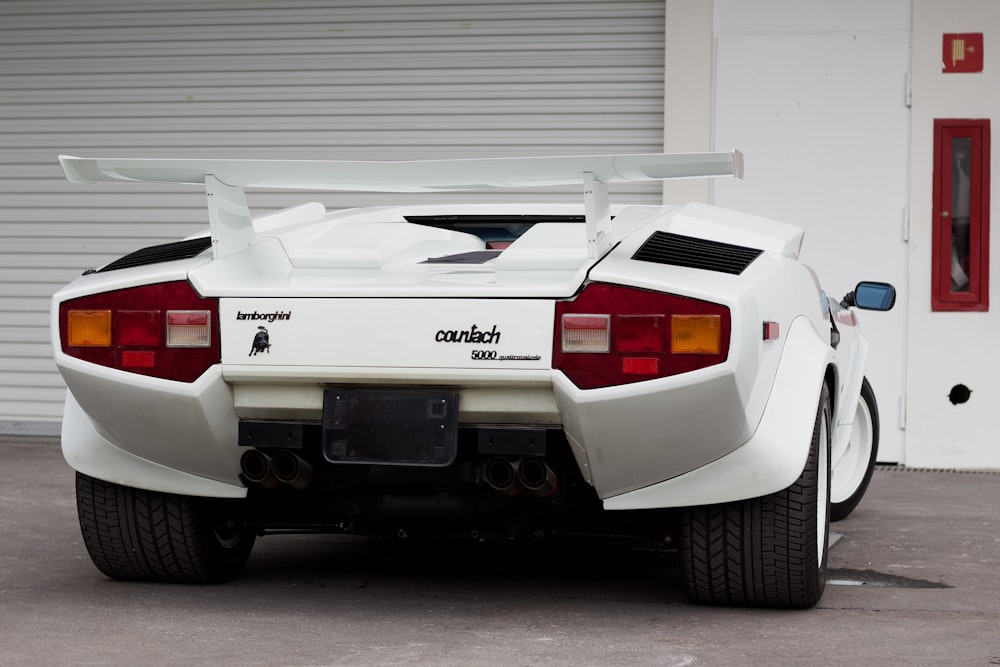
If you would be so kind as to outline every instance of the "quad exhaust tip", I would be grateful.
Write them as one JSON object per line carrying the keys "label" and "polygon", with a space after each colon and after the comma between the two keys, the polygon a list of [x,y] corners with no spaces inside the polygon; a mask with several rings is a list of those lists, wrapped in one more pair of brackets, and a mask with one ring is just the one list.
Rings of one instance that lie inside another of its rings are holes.
{"label": "quad exhaust tip", "polygon": [[[488,460],[482,470],[482,479],[488,486],[505,495],[516,496],[525,491],[539,497],[545,497],[554,493],[558,486],[558,478],[554,471],[539,457],[530,456],[513,460],[502,457],[495,457]],[[286,449],[279,450],[270,455],[255,449],[249,449],[241,455],[240,466],[243,479],[247,484],[269,489],[284,485],[300,490],[309,487],[314,477],[315,471],[312,465],[294,452]]]}
{"label": "quad exhaust tip", "polygon": [[528,457],[512,460],[501,457],[495,457],[486,462],[483,468],[483,481],[492,488],[508,496],[515,496],[525,490],[537,496],[544,497],[552,494],[557,489],[557,477],[554,471],[541,459],[537,457]]}
{"label": "quad exhaust tip", "polygon": [[506,495],[515,496],[521,492],[522,488],[519,482],[517,473],[518,461],[512,461],[499,457],[494,457],[485,464],[483,471],[483,478],[488,486]]}
{"label": "quad exhaust tip", "polygon": [[271,468],[271,457],[257,450],[251,449],[244,452],[240,460],[240,466],[242,474],[246,482],[266,488],[273,488],[277,487],[279,483]]}
{"label": "quad exhaust tip", "polygon": [[304,489],[311,483],[314,472],[312,465],[289,450],[280,450],[272,456],[271,465],[272,470],[278,481],[297,489]]}
{"label": "quad exhaust tip", "polygon": [[520,461],[518,468],[518,479],[522,486],[534,495],[544,497],[552,494],[557,489],[557,478],[554,472],[542,459],[535,457],[526,457]]}
{"label": "quad exhaust tip", "polygon": [[271,456],[255,449],[249,449],[242,454],[240,462],[241,473],[246,482],[263,488],[272,489],[284,484],[297,489],[304,489],[311,483],[314,473],[313,466],[293,452],[286,450],[279,450]]}

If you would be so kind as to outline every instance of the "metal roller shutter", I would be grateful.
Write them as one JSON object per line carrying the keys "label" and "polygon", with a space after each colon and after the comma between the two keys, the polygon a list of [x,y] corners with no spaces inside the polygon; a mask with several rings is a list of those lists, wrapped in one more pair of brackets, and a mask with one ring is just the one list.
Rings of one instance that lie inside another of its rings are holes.
{"label": "metal roller shutter", "polygon": [[[73,186],[65,182],[56,161],[57,154],[177,157],[241,157],[307,159],[402,159],[661,151],[663,143],[664,0],[503,3],[490,0],[391,1],[263,0],[6,0],[0,3],[0,316],[0,432],[55,432],[64,391],[50,356],[47,297],[81,271],[142,246],[192,233],[205,224],[204,193],[174,186]],[[400,196],[263,192],[250,194],[251,207],[260,212],[316,198],[331,208],[404,201]],[[618,189],[616,201],[660,203],[660,189],[644,186]],[[579,195],[564,189],[503,194],[527,201],[565,200]],[[467,200],[484,196],[471,193],[458,196]]]}

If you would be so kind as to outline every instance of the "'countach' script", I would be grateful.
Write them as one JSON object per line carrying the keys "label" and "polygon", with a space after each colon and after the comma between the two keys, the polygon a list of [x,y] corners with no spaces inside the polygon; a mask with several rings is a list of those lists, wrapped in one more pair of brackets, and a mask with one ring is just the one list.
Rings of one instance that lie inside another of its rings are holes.
{"label": "'countach' script", "polygon": [[460,331],[454,330],[438,330],[435,336],[435,342],[458,343],[487,344],[499,344],[501,333],[494,324],[491,330],[479,329],[474,323],[469,329]]}

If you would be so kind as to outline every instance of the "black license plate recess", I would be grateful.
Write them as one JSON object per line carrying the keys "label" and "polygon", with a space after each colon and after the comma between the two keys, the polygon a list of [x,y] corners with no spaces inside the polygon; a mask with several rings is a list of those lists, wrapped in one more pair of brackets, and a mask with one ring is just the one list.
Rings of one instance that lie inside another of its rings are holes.
{"label": "black license plate recess", "polygon": [[339,387],[328,387],[324,393],[322,445],[325,458],[332,463],[443,467],[451,464],[456,458],[458,426],[458,392],[415,389]]}

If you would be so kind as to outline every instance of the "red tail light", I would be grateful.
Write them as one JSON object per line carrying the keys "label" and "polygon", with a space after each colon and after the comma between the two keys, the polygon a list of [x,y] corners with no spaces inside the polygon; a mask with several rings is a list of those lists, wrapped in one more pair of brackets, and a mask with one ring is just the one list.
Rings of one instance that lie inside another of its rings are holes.
{"label": "red tail light", "polygon": [[124,289],[73,299],[60,304],[59,317],[61,349],[67,355],[106,367],[175,381],[192,382],[220,360],[217,299],[201,298],[186,281],[178,281]]}
{"label": "red tail light", "polygon": [[731,323],[729,309],[722,305],[695,299],[634,288],[592,282],[574,300],[557,303],[553,357],[553,367],[563,372],[580,388],[587,389],[619,385],[675,375],[722,363],[728,358]]}
{"label": "red tail light", "polygon": [[160,347],[162,337],[160,321],[161,315],[160,311],[128,311],[122,310],[117,313],[118,345],[130,347]]}

